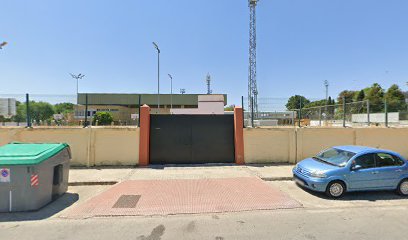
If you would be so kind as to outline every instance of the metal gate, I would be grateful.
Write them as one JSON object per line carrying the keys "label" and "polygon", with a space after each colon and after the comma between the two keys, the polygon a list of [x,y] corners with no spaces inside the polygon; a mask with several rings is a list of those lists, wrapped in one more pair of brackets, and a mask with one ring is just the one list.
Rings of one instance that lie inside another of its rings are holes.
{"label": "metal gate", "polygon": [[234,152],[234,115],[151,115],[150,130],[150,164],[191,164],[214,163],[233,163],[235,155]]}

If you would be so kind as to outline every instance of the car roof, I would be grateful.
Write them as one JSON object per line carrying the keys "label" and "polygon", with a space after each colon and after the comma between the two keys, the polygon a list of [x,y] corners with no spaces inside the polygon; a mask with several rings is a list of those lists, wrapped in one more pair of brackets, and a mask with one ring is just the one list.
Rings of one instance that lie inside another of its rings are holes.
{"label": "car roof", "polygon": [[352,152],[357,154],[358,153],[366,152],[377,151],[381,149],[379,149],[370,147],[362,146],[347,145],[343,146],[336,146],[332,148],[334,148],[346,151]]}

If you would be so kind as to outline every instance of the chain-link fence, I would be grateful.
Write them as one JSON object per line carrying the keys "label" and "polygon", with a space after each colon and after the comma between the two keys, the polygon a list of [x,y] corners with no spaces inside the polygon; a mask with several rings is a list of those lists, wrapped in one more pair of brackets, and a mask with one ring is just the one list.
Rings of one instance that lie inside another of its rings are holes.
{"label": "chain-link fence", "polygon": [[[78,105],[76,95],[4,94],[0,94],[0,127],[15,126],[27,127],[56,126],[76,126],[80,127],[87,126],[139,126],[139,108],[143,103],[143,99],[132,100],[133,104],[103,104],[96,105],[88,104],[85,95]],[[258,113],[254,112],[254,118],[251,118],[252,113],[248,111],[247,99],[242,98],[242,104],[244,108],[244,126],[252,127],[269,127],[274,126],[297,127],[343,127],[366,126],[379,126],[408,127],[408,114],[406,102],[384,101],[358,101],[328,105],[312,106],[308,105],[299,109],[287,109],[288,98],[258,98]],[[311,102],[322,102],[312,98]]]}
{"label": "chain-link fence", "polygon": [[[399,127],[408,127],[408,111],[402,106],[406,106],[406,102],[390,102],[382,101],[370,102],[369,100],[348,102],[328,105],[321,104],[320,106],[306,107],[298,109],[293,109],[287,110],[285,106],[289,98],[258,98],[258,113],[254,112],[254,117],[252,120],[250,111],[244,111],[244,124],[249,127],[276,126],[311,127],[354,127],[377,126],[390,127],[388,126]],[[242,98],[242,104],[245,110],[249,108],[247,99]],[[316,102],[316,99],[311,100]]]}
{"label": "chain-link fence", "polygon": [[356,102],[341,104],[328,105],[312,107],[304,108],[294,110],[298,113],[297,126],[310,126],[314,127],[318,126],[333,127],[347,127],[368,125],[368,120],[369,112],[367,111],[368,101],[359,101],[361,102]]}
{"label": "chain-link fence", "polygon": [[80,127],[89,126],[138,126],[139,122],[138,114],[139,104],[135,104],[136,107],[109,105],[90,105],[85,102],[85,104],[77,104],[77,99],[76,95],[53,95],[31,94],[0,94],[0,127],[15,126],[28,127],[55,126],[76,126]]}

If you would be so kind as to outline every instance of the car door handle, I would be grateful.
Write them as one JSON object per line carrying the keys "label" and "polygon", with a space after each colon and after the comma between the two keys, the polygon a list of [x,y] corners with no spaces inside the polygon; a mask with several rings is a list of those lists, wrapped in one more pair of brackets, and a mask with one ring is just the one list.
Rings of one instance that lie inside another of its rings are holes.
{"label": "car door handle", "polygon": [[378,174],[380,172],[377,171],[375,171],[370,173],[374,174]]}
{"label": "car door handle", "polygon": [[397,172],[402,172],[402,169],[396,169],[398,170],[394,170]]}

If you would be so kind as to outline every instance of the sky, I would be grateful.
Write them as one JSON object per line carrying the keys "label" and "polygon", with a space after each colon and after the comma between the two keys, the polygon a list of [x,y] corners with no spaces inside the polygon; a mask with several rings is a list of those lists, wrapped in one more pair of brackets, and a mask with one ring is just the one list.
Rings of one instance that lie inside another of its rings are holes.
{"label": "sky", "polygon": [[[0,42],[6,41],[10,43],[0,51],[0,94],[20,94],[24,93],[62,95],[76,93],[76,83],[68,73],[82,73],[86,75],[79,83],[79,92],[120,93],[157,93],[157,54],[151,42],[156,41],[161,50],[160,77],[160,93],[170,93],[169,72],[173,77],[173,92],[179,92],[182,87],[189,93],[206,93],[205,78],[208,72],[212,77],[212,88],[214,93],[227,93],[230,104],[239,104],[241,96],[247,95],[248,67],[249,10],[247,0],[156,0],[152,1],[130,0],[113,1],[101,0],[26,0],[0,0]],[[408,33],[407,29],[408,15],[408,0],[260,0],[257,7],[257,78],[259,97],[283,98],[298,94],[314,99],[323,99],[325,95],[323,80],[329,80],[329,95],[336,97],[341,90],[358,90],[378,81],[385,89],[396,82],[403,90],[407,90],[408,72]]]}

